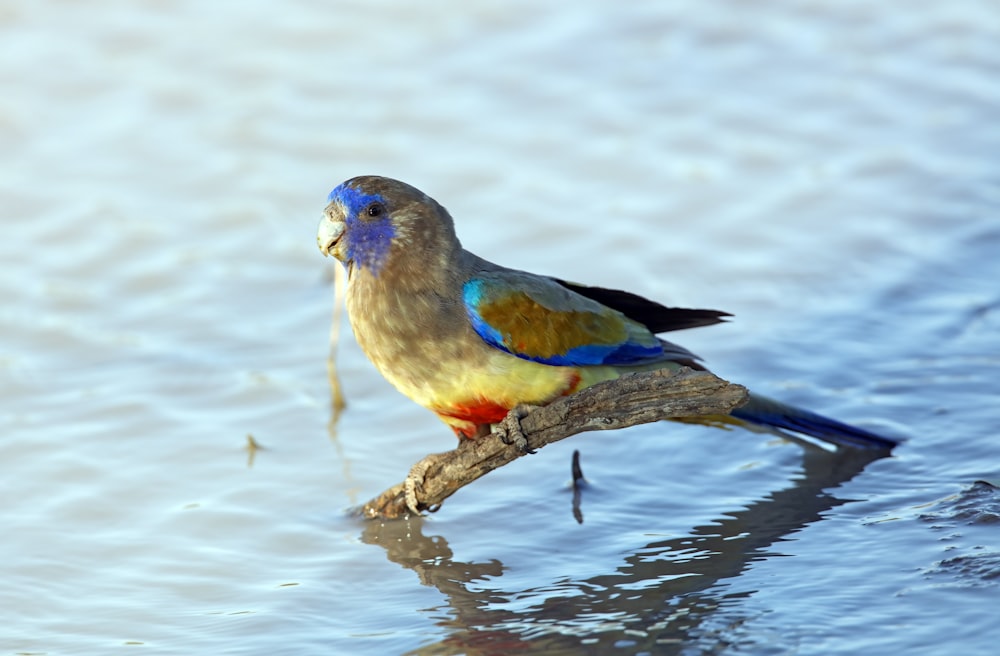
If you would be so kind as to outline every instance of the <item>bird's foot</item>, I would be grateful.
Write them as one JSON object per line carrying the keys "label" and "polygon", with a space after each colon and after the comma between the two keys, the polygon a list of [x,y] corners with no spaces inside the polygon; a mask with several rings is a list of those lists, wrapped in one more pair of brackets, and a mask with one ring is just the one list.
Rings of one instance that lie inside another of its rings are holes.
{"label": "bird's foot", "polygon": [[[419,490],[422,491],[427,472],[434,463],[447,454],[430,454],[413,465],[404,481],[404,493],[406,506],[409,511],[417,516],[422,516],[421,505],[417,495]],[[432,513],[437,511],[441,505],[433,505],[426,508],[427,511]]]}
{"label": "bird's foot", "polygon": [[521,426],[520,421],[539,406],[520,404],[510,410],[501,421],[493,425],[492,430],[504,444],[516,446],[522,453],[534,454],[535,450],[529,448],[528,443]]}

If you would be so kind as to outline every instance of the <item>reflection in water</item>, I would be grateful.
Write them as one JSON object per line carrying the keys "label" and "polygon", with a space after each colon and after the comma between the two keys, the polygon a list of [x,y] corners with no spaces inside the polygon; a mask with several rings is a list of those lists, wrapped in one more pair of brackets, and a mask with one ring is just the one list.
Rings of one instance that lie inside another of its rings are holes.
{"label": "reflection in water", "polygon": [[[828,493],[860,473],[869,463],[886,455],[864,451],[827,452],[815,448],[806,450],[803,475],[791,485],[707,525],[694,528],[688,536],[650,543],[626,556],[616,571],[584,580],[561,582],[559,595],[542,589],[504,590],[495,587],[503,575],[503,564],[495,560],[487,563],[456,562],[445,538],[422,536],[420,520],[367,524],[361,540],[385,547],[389,560],[414,570],[422,583],[436,587],[448,599],[453,618],[442,623],[451,633],[440,642],[415,650],[414,654],[494,654],[543,650],[548,654],[606,653],[611,649],[635,652],[669,653],[693,644],[716,645],[725,639],[727,630],[745,620],[732,606],[732,601],[748,594],[727,592],[719,582],[737,576],[753,561],[762,559],[767,548],[819,518],[828,510],[848,502]],[[536,597],[544,600],[518,613],[502,607],[510,598]]]}

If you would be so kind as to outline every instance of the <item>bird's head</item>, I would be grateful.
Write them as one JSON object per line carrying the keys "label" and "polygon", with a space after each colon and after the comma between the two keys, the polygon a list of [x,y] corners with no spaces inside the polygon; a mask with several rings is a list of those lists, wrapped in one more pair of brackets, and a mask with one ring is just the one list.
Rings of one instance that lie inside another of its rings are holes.
{"label": "bird's head", "polygon": [[325,255],[332,255],[345,264],[352,275],[355,270],[364,270],[377,277],[386,266],[409,261],[428,263],[428,259],[438,259],[458,245],[451,217],[444,208],[416,188],[396,180],[375,176],[359,176],[341,183],[331,192],[319,226],[317,240],[320,251]]}

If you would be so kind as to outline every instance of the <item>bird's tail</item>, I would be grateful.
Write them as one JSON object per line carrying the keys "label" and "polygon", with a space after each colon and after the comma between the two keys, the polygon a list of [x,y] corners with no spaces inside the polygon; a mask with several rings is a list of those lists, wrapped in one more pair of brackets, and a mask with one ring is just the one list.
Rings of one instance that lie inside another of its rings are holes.
{"label": "bird's tail", "polygon": [[818,414],[760,396],[751,394],[748,403],[730,412],[731,417],[753,424],[796,432],[828,442],[834,445],[865,449],[891,450],[898,443],[894,440],[880,436],[866,430],[831,419]]}

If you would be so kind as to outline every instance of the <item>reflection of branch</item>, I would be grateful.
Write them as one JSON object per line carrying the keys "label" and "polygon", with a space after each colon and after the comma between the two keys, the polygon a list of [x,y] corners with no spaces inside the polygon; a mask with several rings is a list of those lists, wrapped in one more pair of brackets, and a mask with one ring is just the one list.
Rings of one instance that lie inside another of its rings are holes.
{"label": "reflection of branch", "polygon": [[620,563],[592,576],[577,578],[559,576],[558,587],[546,578],[535,587],[523,588],[524,577],[506,583],[503,577],[508,567],[523,568],[527,563],[463,562],[455,560],[444,536],[424,536],[422,530],[430,525],[419,521],[365,523],[361,541],[385,547],[388,559],[415,571],[424,585],[432,585],[447,597],[452,619],[443,624],[449,633],[439,641],[414,650],[409,654],[497,654],[496,645],[503,645],[503,653],[538,652],[543,644],[547,653],[610,653],[618,650],[618,640],[635,642],[628,653],[715,653],[728,636],[726,626],[738,627],[744,615],[737,599],[749,593],[731,590],[725,582],[741,575],[750,563],[764,559],[770,550],[804,527],[821,520],[827,511],[850,501],[831,492],[887,454],[874,450],[841,449],[833,453],[811,446],[805,452],[803,473],[784,488],[691,529],[691,533],[636,546]]}
{"label": "reflection of branch", "polygon": [[[666,419],[726,414],[746,401],[747,391],[742,386],[731,384],[707,372],[684,369],[676,372],[663,370],[625,375],[618,379],[598,384],[539,408],[534,409],[519,420],[529,451],[584,431],[614,429]],[[414,466],[406,482],[395,485],[364,505],[360,512],[367,518],[396,518],[408,513],[436,507],[460,488],[527,453],[505,444],[498,435],[493,434],[482,438],[463,439],[454,451],[428,456]]]}

